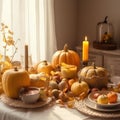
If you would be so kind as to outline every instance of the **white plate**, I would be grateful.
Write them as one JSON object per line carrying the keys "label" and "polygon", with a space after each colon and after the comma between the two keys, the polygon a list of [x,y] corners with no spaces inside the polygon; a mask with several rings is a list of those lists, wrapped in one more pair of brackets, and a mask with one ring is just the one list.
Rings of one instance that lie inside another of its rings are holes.
{"label": "white plate", "polygon": [[118,98],[116,103],[114,103],[102,104],[98,104],[96,101],[96,100],[93,96],[95,93],[106,94],[110,91],[95,91],[97,92],[93,92],[88,95],[88,99],[92,102],[94,102],[98,107],[105,108],[112,108],[118,106],[120,106],[120,94],[118,93],[117,92]]}
{"label": "white plate", "polygon": [[87,97],[84,101],[84,104],[88,107],[95,110],[105,112],[109,112],[120,111],[120,105],[117,106],[112,108],[108,108],[98,107],[96,103],[95,102],[91,102]]}

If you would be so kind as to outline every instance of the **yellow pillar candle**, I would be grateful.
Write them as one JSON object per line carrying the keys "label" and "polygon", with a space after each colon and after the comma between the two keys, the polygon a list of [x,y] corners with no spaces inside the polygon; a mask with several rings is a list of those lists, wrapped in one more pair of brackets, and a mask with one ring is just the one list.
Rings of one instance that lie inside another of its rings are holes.
{"label": "yellow pillar candle", "polygon": [[88,62],[88,53],[89,45],[89,41],[87,40],[87,36],[85,36],[85,39],[82,44],[82,61],[84,62]]}

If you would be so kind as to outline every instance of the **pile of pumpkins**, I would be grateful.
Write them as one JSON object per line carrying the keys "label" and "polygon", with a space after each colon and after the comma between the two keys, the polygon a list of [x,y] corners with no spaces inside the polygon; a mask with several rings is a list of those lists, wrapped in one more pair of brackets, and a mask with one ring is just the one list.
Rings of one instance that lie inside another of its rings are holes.
{"label": "pile of pumpkins", "polygon": [[[88,94],[88,93],[91,87],[92,88],[96,87],[99,88],[106,87],[108,82],[108,73],[106,69],[102,67],[96,67],[95,65],[91,66],[87,66],[83,68],[81,68],[80,64],[81,62],[80,57],[77,52],[73,51],[74,50],[69,50],[67,45],[66,43],[63,50],[59,50],[54,53],[50,63],[47,61],[42,61],[38,63],[32,67],[27,71],[26,71],[22,69],[18,69],[16,68],[7,70],[3,73],[2,78],[2,84],[3,90],[6,95],[11,98],[19,98],[19,92],[22,87],[27,87],[31,84],[29,75],[32,74],[36,74],[36,75],[42,72],[46,73],[49,77],[49,83],[50,93],[54,94],[53,95],[58,97],[59,96],[55,94],[55,90],[61,91],[62,97],[62,95],[65,96],[68,91],[74,96],[79,96],[83,93]],[[52,82],[56,82],[57,83],[57,87],[54,86]],[[55,89],[54,91],[53,93],[53,89]],[[61,85],[62,83],[63,85],[63,86]]]}

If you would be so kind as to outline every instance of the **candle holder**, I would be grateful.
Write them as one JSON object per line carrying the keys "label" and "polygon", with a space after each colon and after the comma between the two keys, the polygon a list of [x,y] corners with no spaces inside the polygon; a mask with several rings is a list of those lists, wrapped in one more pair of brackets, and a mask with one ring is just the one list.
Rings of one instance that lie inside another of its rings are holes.
{"label": "candle holder", "polygon": [[88,66],[88,61],[82,61],[82,68]]}

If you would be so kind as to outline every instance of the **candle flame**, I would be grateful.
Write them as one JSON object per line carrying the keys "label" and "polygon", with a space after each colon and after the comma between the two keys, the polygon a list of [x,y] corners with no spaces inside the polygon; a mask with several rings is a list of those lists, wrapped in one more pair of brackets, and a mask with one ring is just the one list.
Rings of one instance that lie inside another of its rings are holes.
{"label": "candle flame", "polygon": [[85,36],[85,41],[87,41],[87,36]]}

